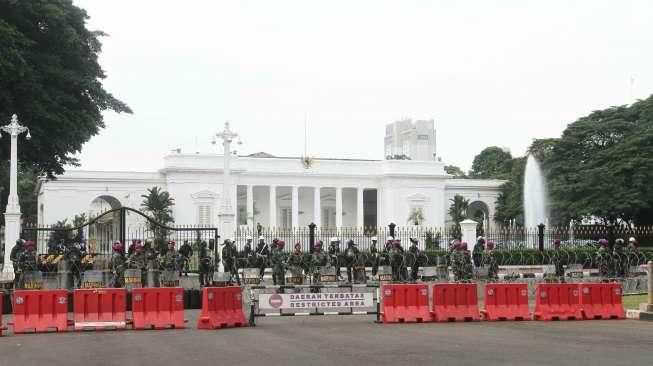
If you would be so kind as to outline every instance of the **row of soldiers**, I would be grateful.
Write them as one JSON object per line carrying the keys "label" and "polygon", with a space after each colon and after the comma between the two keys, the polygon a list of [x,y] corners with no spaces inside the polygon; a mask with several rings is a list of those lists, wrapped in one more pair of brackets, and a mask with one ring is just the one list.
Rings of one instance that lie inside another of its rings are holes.
{"label": "row of soldiers", "polygon": [[612,252],[610,249],[608,240],[604,239],[600,239],[598,242],[599,246],[595,259],[600,275],[604,278],[626,277],[628,275],[629,267],[632,265],[637,264],[637,250],[638,242],[634,237],[630,237],[628,246],[625,245],[625,241],[621,238],[616,239]]}

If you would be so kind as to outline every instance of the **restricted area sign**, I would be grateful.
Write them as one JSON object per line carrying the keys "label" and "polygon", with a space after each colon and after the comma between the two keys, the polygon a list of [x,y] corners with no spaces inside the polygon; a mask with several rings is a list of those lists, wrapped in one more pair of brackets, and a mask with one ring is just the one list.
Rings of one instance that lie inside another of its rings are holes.
{"label": "restricted area sign", "polygon": [[295,310],[300,309],[323,308],[327,309],[332,308],[368,308],[373,307],[373,293],[342,292],[336,293],[308,293],[286,294],[259,294],[259,308],[262,309],[274,310],[291,309]]}

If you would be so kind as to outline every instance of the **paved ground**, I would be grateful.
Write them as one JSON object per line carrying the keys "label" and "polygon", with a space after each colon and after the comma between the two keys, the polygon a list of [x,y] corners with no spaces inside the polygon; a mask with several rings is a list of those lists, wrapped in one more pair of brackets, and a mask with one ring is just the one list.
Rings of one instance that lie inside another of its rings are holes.
{"label": "paved ground", "polygon": [[344,316],[340,317],[309,317],[260,318],[256,328],[237,328],[212,331],[200,331],[194,328],[199,311],[185,311],[189,322],[185,330],[101,332],[15,335],[0,338],[0,365],[118,365],[122,366],[139,365],[330,365],[484,365],[650,365],[653,360],[653,322],[631,321],[525,322],[421,324],[373,324],[373,317]]}

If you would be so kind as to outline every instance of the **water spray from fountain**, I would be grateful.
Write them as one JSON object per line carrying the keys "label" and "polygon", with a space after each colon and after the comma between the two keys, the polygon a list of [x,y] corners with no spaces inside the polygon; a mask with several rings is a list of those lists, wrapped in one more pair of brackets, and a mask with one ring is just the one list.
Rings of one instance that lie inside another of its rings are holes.
{"label": "water spray from fountain", "polygon": [[539,163],[533,155],[528,155],[524,176],[523,194],[524,216],[524,225],[527,230],[534,230],[540,224],[548,225],[548,200],[545,179]]}

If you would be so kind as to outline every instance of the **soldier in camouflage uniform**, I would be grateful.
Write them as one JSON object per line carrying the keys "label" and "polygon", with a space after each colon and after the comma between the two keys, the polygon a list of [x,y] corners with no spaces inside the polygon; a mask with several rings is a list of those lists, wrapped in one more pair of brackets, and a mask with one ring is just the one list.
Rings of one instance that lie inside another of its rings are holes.
{"label": "soldier in camouflage uniform", "polygon": [[24,245],[24,249],[20,254],[18,258],[18,267],[21,274],[20,278],[19,287],[23,289],[25,279],[24,275],[28,272],[36,271],[38,270],[38,266],[36,254],[36,243],[32,240],[27,240]]}
{"label": "soldier in camouflage uniform", "polygon": [[629,273],[630,269],[630,267],[640,265],[639,261],[640,259],[638,253],[638,242],[634,237],[630,237],[632,238],[629,238],[629,243],[627,247],[625,252],[628,262],[627,273]]}
{"label": "soldier in camouflage uniform", "polygon": [[351,283],[353,279],[352,274],[352,269],[354,265],[355,265],[359,258],[359,251],[354,241],[351,238],[347,243],[347,247],[344,254],[344,259],[346,267],[347,275],[348,282]]}
{"label": "soldier in camouflage uniform", "polygon": [[133,269],[140,269],[141,271],[145,271],[146,264],[145,253],[143,249],[143,246],[139,240],[134,246],[134,250],[132,254],[128,255],[128,268]]}
{"label": "soldier in camouflage uniform", "polygon": [[272,249],[271,258],[271,264],[273,275],[273,284],[276,285],[283,286],[285,281],[285,260],[283,250],[285,245],[285,241],[281,240],[277,240],[276,245],[273,245]]}
{"label": "soldier in camouflage uniform", "polygon": [[318,268],[327,266],[329,263],[329,256],[323,251],[322,246],[322,241],[318,240],[314,246],[314,251],[311,255],[311,259],[310,264],[313,277],[313,283],[319,283],[320,277],[319,279],[320,274]]}
{"label": "soldier in camouflage uniform", "polygon": [[485,238],[481,236],[477,237],[477,242],[474,247],[472,253],[472,257],[474,266],[477,268],[481,266],[482,259],[483,257],[483,253],[485,249]]}
{"label": "soldier in camouflage uniform", "polygon": [[562,251],[560,247],[561,243],[560,239],[554,239],[554,249],[551,255],[551,264],[554,265],[555,273],[555,277],[559,279],[564,279],[564,266],[563,255]]}
{"label": "soldier in camouflage uniform", "polygon": [[451,265],[454,276],[456,282],[461,282],[466,283],[471,282],[472,277],[473,273],[473,267],[470,254],[467,248],[467,242],[460,242],[457,246],[452,254],[451,261]]}
{"label": "soldier in camouflage uniform", "polygon": [[488,280],[498,280],[498,264],[495,256],[494,255],[494,243],[492,240],[488,240],[486,244],[486,250],[483,251],[483,256],[482,261],[484,266],[488,267]]}
{"label": "soldier in camouflage uniform", "polygon": [[613,252],[614,272],[616,277],[620,277],[622,278],[626,276],[628,269],[627,270],[628,264],[628,259],[625,253],[625,244],[623,238],[619,238],[615,240]]}
{"label": "soldier in camouflage uniform", "polygon": [[120,241],[117,241],[112,244],[113,252],[109,264],[109,269],[112,273],[112,277],[110,286],[115,288],[119,288],[124,287],[124,273],[127,266],[127,259],[124,253],[124,247]]}
{"label": "soldier in camouflage uniform", "polygon": [[235,279],[239,286],[240,284],[237,267],[237,250],[234,242],[227,238],[223,243],[224,246],[222,250],[222,259],[225,273],[230,273],[232,282]]}
{"label": "soldier in camouflage uniform", "polygon": [[180,257],[181,263],[179,273],[180,278],[183,273],[187,278],[190,265],[190,259],[193,254],[193,250],[191,246],[186,239],[179,250]]}
{"label": "soldier in camouflage uniform", "polygon": [[161,256],[160,260],[162,268],[167,271],[171,271],[174,272],[178,270],[182,261],[181,255],[175,250],[176,243],[171,240],[167,242],[167,249],[165,254]]}
{"label": "soldier in camouflage uniform", "polygon": [[403,248],[401,245],[401,239],[395,239],[393,243],[394,245],[390,253],[390,258],[393,280],[394,281],[402,282],[407,280],[407,269],[405,263],[405,253]]}
{"label": "soldier in camouflage uniform", "polygon": [[259,268],[259,276],[261,281],[263,280],[265,269],[267,265],[268,258],[270,254],[269,246],[265,242],[265,238],[260,235],[258,244],[255,253],[255,261]]}
{"label": "soldier in camouflage uniform", "polygon": [[304,261],[301,244],[298,240],[296,243],[294,247],[294,251],[292,255],[288,257],[286,265],[289,267],[294,267],[302,269],[306,271],[308,270]]}
{"label": "soldier in camouflage uniform", "polygon": [[214,269],[214,266],[212,258],[207,247],[207,241],[201,241],[198,253],[199,267],[199,279],[200,287],[210,286],[211,284],[212,273]]}
{"label": "soldier in camouflage uniform", "polygon": [[410,238],[411,245],[407,251],[413,256],[414,260],[411,266],[410,281],[417,281],[418,277],[419,267],[419,261],[421,252],[418,246],[418,240],[415,238]]}
{"label": "soldier in camouflage uniform", "polygon": [[609,251],[608,242],[606,239],[602,239],[598,240],[599,248],[596,255],[595,261],[599,271],[600,276],[604,279],[610,278],[614,276],[614,270],[612,258]]}
{"label": "soldier in camouflage uniform", "polygon": [[244,267],[249,268],[253,266],[253,262],[252,257],[254,253],[252,247],[252,242],[253,240],[251,236],[247,236],[245,245],[244,245],[241,257],[244,262]]}
{"label": "soldier in camouflage uniform", "polygon": [[341,273],[341,265],[339,256],[340,254],[340,240],[336,237],[331,238],[328,250],[328,253],[330,257],[331,266],[335,266],[337,280],[342,280]]}
{"label": "soldier in camouflage uniform", "polygon": [[371,238],[370,252],[371,256],[372,266],[372,277],[374,278],[377,276],[380,259],[380,256],[378,251],[377,244],[378,240],[376,236]]}
{"label": "soldier in camouflage uniform", "polygon": [[21,239],[17,239],[15,245],[11,251],[10,255],[10,259],[13,265],[14,275],[14,288],[16,288],[20,282],[21,273],[19,267],[19,259],[21,255],[25,250],[24,243],[25,245],[25,240]]}

